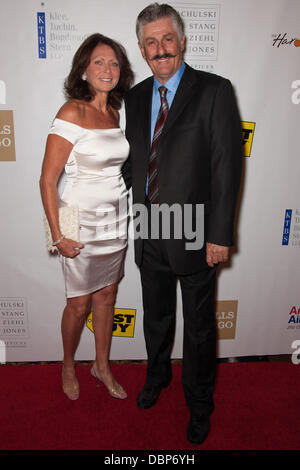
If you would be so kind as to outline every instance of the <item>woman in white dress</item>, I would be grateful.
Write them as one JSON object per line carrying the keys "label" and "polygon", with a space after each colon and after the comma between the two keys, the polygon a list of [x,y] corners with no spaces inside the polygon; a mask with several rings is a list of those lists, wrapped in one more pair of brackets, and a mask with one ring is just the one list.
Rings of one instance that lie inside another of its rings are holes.
{"label": "woman in white dress", "polygon": [[[90,373],[103,383],[113,398],[125,399],[128,395],[112,375],[109,366],[109,357],[114,307],[118,283],[123,275],[124,258],[127,244],[127,190],[121,174],[121,168],[129,153],[129,145],[119,127],[119,110],[124,95],[132,85],[133,75],[125,51],[117,42],[99,34],[94,34],[83,42],[74,57],[71,71],[65,83],[65,90],[68,100],[59,111],[54,120],[48,136],[40,181],[42,200],[54,243],[60,254],[65,281],[67,302],[62,319],[62,334],[64,353],[62,373],[63,390],[71,400],[79,399],[79,386],[75,372],[74,358],[86,317],[92,310],[95,339],[96,358]],[[80,242],[66,238],[59,228],[57,183],[64,169],[66,173],[66,182],[61,198],[63,204],[77,206],[79,211]]]}

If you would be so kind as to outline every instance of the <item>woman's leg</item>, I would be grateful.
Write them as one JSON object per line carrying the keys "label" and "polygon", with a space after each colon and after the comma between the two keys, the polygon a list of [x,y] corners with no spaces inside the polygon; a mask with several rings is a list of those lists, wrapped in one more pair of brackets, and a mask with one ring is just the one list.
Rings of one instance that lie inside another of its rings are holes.
{"label": "woman's leg", "polygon": [[92,316],[93,328],[95,336],[96,359],[91,371],[94,376],[95,376],[103,382],[107,388],[110,394],[116,398],[126,398],[126,394],[122,388],[115,380],[111,373],[109,366],[109,358],[111,343],[114,309],[114,308],[118,285],[117,283],[105,287],[92,295],[92,308],[93,312]]}
{"label": "woman's leg", "polygon": [[77,399],[79,396],[79,388],[75,373],[74,359],[76,350],[78,346],[81,334],[86,318],[90,311],[91,307],[91,294],[67,299],[67,304],[64,310],[63,314],[61,327],[64,353],[62,376],[64,390],[70,399]]}

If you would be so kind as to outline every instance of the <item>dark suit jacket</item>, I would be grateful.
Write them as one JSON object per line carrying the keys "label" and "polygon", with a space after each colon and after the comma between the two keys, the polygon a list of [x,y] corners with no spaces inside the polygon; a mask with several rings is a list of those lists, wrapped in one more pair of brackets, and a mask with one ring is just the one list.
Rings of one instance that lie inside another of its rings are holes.
{"label": "dark suit jacket", "polygon": [[[171,205],[175,203],[196,205],[201,203],[205,204],[205,241],[226,246],[232,245],[234,241],[234,220],[237,196],[240,183],[242,155],[241,123],[230,81],[217,75],[195,70],[187,65],[167,117],[157,148],[158,181],[160,202]],[[125,99],[126,119],[126,136],[130,144],[130,156],[123,168],[123,176],[128,189],[132,184],[133,194],[133,203],[143,204],[145,200],[145,192],[150,144],[151,108],[153,76],[131,88]],[[185,250],[186,239],[178,240],[171,239],[166,242],[170,265],[177,274],[190,274],[201,270],[206,266],[205,255],[205,243],[201,250]],[[135,242],[135,259],[137,264],[141,265],[143,241],[138,238]]]}

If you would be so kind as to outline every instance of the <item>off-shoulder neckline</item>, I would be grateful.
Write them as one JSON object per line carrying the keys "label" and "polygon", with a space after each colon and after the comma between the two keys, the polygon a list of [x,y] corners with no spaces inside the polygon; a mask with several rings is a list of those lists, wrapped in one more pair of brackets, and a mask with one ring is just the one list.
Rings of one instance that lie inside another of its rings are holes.
{"label": "off-shoulder neckline", "polygon": [[86,128],[74,123],[59,118],[55,118],[53,122],[57,120],[80,128],[80,129],[94,131],[100,131],[117,130],[121,130],[120,127],[110,128]]}

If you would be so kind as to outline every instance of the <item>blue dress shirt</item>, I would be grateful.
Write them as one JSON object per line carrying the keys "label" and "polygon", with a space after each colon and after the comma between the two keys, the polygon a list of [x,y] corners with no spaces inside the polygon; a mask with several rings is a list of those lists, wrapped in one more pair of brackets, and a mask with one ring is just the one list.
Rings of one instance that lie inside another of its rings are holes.
{"label": "blue dress shirt", "polygon": [[[170,109],[185,68],[184,62],[183,62],[178,70],[163,86],[167,88],[166,98],[167,100],[169,109]],[[160,95],[158,88],[163,85],[154,77],[153,91],[152,96],[151,123],[151,144],[152,142],[153,136],[156,122],[161,104],[161,100]],[[147,177],[146,190],[146,194],[148,194],[148,179]]]}
{"label": "blue dress shirt", "polygon": [[[170,109],[185,68],[184,62],[183,62],[178,70],[163,86],[167,88],[167,92],[166,97],[168,104],[169,109]],[[158,88],[163,85],[154,77],[153,91],[152,96],[151,124],[151,143],[153,137],[155,125],[157,120],[158,113],[161,105],[160,92],[159,94]]]}

